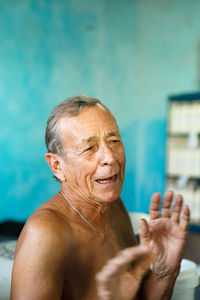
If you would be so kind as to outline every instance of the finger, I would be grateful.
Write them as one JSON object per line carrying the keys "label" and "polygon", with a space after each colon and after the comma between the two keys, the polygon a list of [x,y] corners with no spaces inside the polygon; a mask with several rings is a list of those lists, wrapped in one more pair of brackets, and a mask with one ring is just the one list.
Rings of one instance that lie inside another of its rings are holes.
{"label": "finger", "polygon": [[151,239],[151,235],[149,231],[149,227],[147,221],[145,219],[141,219],[140,222],[139,233],[140,243],[143,245],[147,245],[149,244]]}
{"label": "finger", "polygon": [[107,289],[102,286],[102,285],[98,285],[100,286],[97,286],[97,293],[99,297],[98,299],[105,300],[112,300],[112,293],[110,289]]}
{"label": "finger", "polygon": [[150,266],[153,262],[154,258],[154,256],[152,253],[148,255],[144,257],[143,257],[135,262],[133,268],[131,272],[134,276],[134,280],[139,281],[143,277],[145,273],[150,270]]}
{"label": "finger", "polygon": [[130,248],[126,248],[126,249],[121,251],[116,257],[108,261],[107,265],[103,267],[103,268],[96,276],[97,281],[102,283],[106,283],[112,278],[118,275],[126,264],[141,258],[147,255],[149,255],[150,251],[148,247],[141,245],[137,246],[135,246]]}
{"label": "finger", "polygon": [[165,194],[162,206],[162,210],[161,215],[163,217],[168,217],[169,219],[171,212],[170,213],[171,208],[171,205],[173,197],[173,192],[171,191],[167,191],[169,192],[165,192],[167,193]]}
{"label": "finger", "polygon": [[181,211],[183,202],[183,198],[182,195],[177,195],[174,207],[173,208],[171,216],[171,219],[178,223],[179,221]]}
{"label": "finger", "polygon": [[179,226],[181,226],[179,227],[186,231],[188,229],[190,218],[190,210],[188,206],[186,204],[183,208],[183,211]]}
{"label": "finger", "polygon": [[[152,258],[151,254],[148,255],[139,259],[135,262],[134,261],[133,267],[130,272],[127,272],[123,274],[121,282],[123,287],[124,292],[126,292],[122,294],[126,295],[126,299],[135,299],[136,293],[137,295],[138,290],[141,285],[142,280],[145,274],[149,271],[150,271],[150,266],[152,263]],[[118,298],[121,299],[123,298]]]}
{"label": "finger", "polygon": [[[126,294],[126,299],[133,299],[136,294],[141,283],[142,278],[149,268],[151,262],[150,253],[150,248],[140,245],[134,247],[128,248],[120,252],[115,258],[111,259],[103,269],[96,275],[97,285],[97,292],[100,300],[107,300],[116,299],[115,294],[123,290],[122,294]],[[137,263],[136,267],[134,264],[134,277],[132,272],[126,272],[121,275],[121,270],[124,268],[125,264],[133,261]]]}
{"label": "finger", "polygon": [[160,193],[157,193],[153,194],[153,195],[151,199],[150,210],[150,219],[152,220],[158,218],[159,218],[159,208],[161,196]]}
{"label": "finger", "polygon": [[[115,258],[111,259],[103,269],[96,275],[97,285],[97,292],[101,300],[108,300],[113,299],[113,292],[116,293],[115,289],[119,286],[120,282],[120,278],[125,280],[126,292],[127,293],[129,287],[129,292],[131,295],[130,299],[134,298],[132,297],[137,291],[141,282],[140,275],[143,276],[148,268],[150,264],[149,260],[146,265],[149,265],[145,268],[143,265],[143,260],[150,255],[150,249],[144,246],[140,245],[138,246],[132,247],[121,251]],[[129,263],[133,261],[139,261],[142,260],[142,271],[138,271],[139,267],[137,267],[137,274],[136,278],[131,276],[131,272],[128,279],[127,277],[128,273],[126,271],[126,278],[117,275],[121,275],[121,270],[124,268],[125,264]],[[130,290],[130,283],[134,280],[135,284],[131,285],[132,288]],[[132,291],[135,290],[135,293]]]}

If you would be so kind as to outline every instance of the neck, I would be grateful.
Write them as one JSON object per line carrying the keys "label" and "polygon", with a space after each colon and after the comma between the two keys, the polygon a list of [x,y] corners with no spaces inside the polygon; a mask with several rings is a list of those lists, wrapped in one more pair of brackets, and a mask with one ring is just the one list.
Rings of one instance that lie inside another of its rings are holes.
{"label": "neck", "polygon": [[107,230],[109,213],[110,203],[102,203],[88,197],[83,197],[83,195],[78,195],[74,192],[72,193],[67,189],[63,187],[61,187],[61,191],[60,191],[63,195],[67,203],[70,207],[73,210],[77,213],[83,217],[93,226],[100,232],[104,232]]}

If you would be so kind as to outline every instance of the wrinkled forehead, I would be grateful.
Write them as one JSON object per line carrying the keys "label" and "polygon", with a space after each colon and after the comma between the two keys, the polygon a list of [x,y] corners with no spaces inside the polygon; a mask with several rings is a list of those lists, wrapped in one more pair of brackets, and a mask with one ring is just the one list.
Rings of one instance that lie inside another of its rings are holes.
{"label": "wrinkled forehead", "polygon": [[109,131],[114,132],[119,131],[116,121],[114,117],[109,110],[100,105],[89,107],[84,107],[81,112],[77,115],[72,117],[63,115],[59,121],[59,131],[61,138],[66,138],[72,135],[77,138],[89,138],[90,136],[94,136],[103,134],[107,134]]}

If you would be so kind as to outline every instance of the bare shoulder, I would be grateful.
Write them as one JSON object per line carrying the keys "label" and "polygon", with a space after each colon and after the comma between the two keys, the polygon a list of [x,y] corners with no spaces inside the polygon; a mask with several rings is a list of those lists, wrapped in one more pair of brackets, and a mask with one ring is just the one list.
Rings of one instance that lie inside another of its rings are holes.
{"label": "bare shoulder", "polygon": [[43,246],[45,247],[46,251],[54,246],[58,248],[62,251],[63,250],[66,254],[66,249],[69,245],[69,241],[72,239],[72,234],[70,226],[63,214],[47,205],[44,205],[37,209],[30,217],[27,221],[19,238],[17,245],[16,252],[16,256],[20,248],[27,246],[25,245],[30,246],[34,248],[38,247],[40,252]]}
{"label": "bare shoulder", "polygon": [[70,258],[73,241],[72,232],[66,218],[64,216],[59,210],[50,205],[43,205],[33,213],[27,221],[19,237],[15,253],[12,276],[11,293],[11,299],[60,299],[65,279],[65,275],[66,265]]}

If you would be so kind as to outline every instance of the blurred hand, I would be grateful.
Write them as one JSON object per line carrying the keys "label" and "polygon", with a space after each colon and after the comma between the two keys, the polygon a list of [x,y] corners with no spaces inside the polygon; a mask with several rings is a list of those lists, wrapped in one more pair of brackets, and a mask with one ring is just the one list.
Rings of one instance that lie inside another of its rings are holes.
{"label": "blurred hand", "polygon": [[[131,300],[135,299],[143,278],[145,274],[149,268],[152,261],[151,249],[149,247],[140,245],[140,246],[131,247],[121,251],[117,256],[110,260],[96,276],[97,284],[97,292],[100,300]],[[131,266],[131,271],[127,271],[127,265]],[[131,262],[134,263],[132,268]]]}

